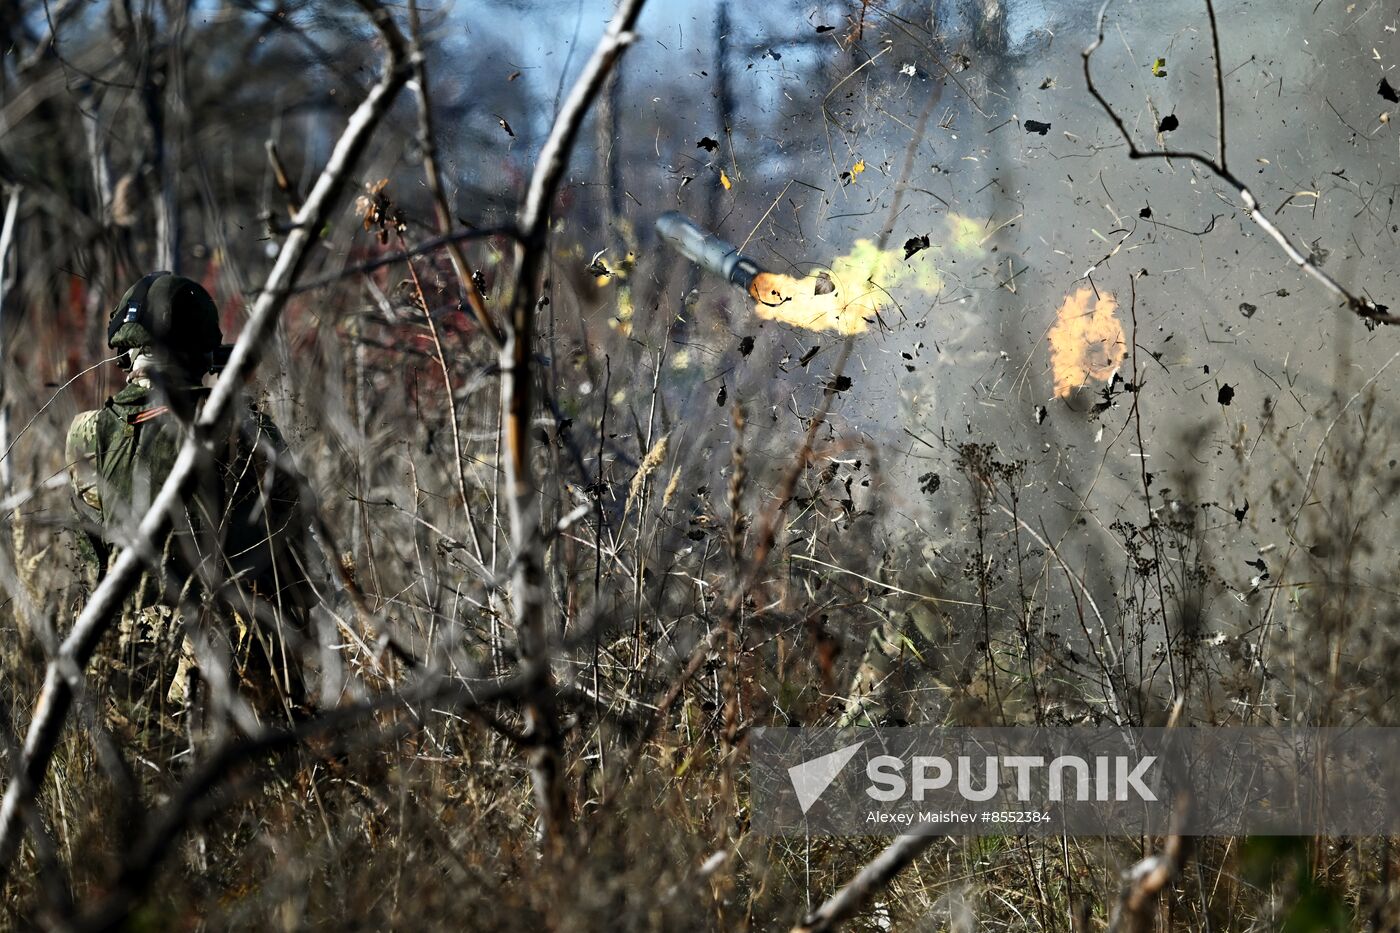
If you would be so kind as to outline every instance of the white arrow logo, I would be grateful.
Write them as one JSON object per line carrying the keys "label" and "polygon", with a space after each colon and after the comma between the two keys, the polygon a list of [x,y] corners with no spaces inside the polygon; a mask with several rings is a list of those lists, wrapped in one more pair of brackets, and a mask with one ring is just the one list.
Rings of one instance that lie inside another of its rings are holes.
{"label": "white arrow logo", "polygon": [[804,816],[865,742],[861,741],[832,753],[821,756],[789,768],[788,772]]}

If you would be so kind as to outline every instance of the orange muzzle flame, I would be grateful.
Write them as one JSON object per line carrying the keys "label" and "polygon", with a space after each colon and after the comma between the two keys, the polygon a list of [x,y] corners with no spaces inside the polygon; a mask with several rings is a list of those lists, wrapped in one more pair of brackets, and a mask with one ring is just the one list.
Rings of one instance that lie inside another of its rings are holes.
{"label": "orange muzzle flame", "polygon": [[778,273],[763,272],[755,276],[747,289],[756,303],[755,311],[760,317],[811,330],[836,332],[844,335],[859,334],[869,329],[867,320],[877,313],[880,292],[871,288],[859,295],[848,295],[831,281],[812,276],[800,278]]}
{"label": "orange muzzle flame", "polygon": [[1125,358],[1128,350],[1123,328],[1116,315],[1117,301],[1106,291],[1095,292],[1092,287],[1082,287],[1069,294],[1058,309],[1057,320],[1048,333],[1056,397],[1067,399],[1076,388],[1096,381],[1103,382],[1109,380]]}

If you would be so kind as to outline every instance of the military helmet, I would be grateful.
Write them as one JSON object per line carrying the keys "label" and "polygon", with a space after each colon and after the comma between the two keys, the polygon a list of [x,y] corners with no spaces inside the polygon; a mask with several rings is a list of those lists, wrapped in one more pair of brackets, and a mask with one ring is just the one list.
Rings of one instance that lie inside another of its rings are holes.
{"label": "military helmet", "polygon": [[147,274],[128,290],[111,314],[108,331],[108,346],[124,353],[142,348],[159,347],[179,358],[198,359],[218,349],[222,340],[217,307],[208,292],[193,280],[164,271]]}

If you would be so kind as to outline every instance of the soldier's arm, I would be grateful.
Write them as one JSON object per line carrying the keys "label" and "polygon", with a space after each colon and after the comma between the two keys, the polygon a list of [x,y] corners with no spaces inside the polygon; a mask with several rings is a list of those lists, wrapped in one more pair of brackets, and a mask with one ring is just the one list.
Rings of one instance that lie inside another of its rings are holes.
{"label": "soldier's arm", "polygon": [[98,438],[97,422],[100,410],[80,412],[71,423],[66,441],[65,452],[75,510],[79,519],[78,538],[80,551],[95,572],[100,574],[105,566],[108,550],[106,542],[94,531],[102,526],[103,515],[98,472],[96,465]]}
{"label": "soldier's arm", "polygon": [[299,520],[300,485],[292,471],[294,467],[289,449],[276,425],[269,416],[260,410],[255,410],[249,429],[251,446],[255,449],[254,461],[260,465],[264,495],[267,500],[269,512],[275,519],[275,528]]}

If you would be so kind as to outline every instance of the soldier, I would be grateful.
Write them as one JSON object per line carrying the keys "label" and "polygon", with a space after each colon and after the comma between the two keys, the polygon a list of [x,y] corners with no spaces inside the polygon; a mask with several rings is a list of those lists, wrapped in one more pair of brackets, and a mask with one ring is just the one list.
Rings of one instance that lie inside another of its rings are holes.
{"label": "soldier", "polygon": [[[128,739],[167,740],[183,732],[175,720],[192,705],[199,681],[217,681],[237,687],[258,719],[293,715],[304,701],[298,646],[308,603],[297,488],[285,446],[269,417],[250,405],[204,470],[162,545],[160,567],[148,569],[126,606],[118,626],[116,651],[103,651],[99,671],[106,677],[107,721]],[[215,302],[197,282],[165,272],[154,272],[129,289],[111,314],[107,340],[127,374],[126,385],[98,409],[79,413],[70,426],[66,449],[76,508],[84,521],[78,544],[96,583],[162,486],[208,391],[202,381],[217,365],[222,338]],[[199,658],[226,653],[230,669],[200,671],[193,646],[203,638],[221,642],[217,651],[200,651]]]}

